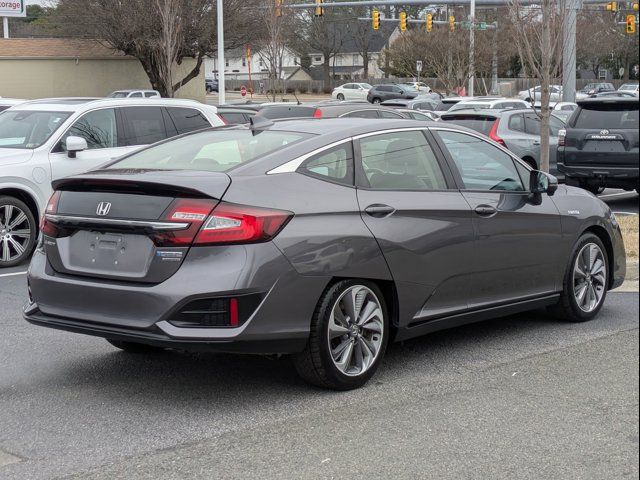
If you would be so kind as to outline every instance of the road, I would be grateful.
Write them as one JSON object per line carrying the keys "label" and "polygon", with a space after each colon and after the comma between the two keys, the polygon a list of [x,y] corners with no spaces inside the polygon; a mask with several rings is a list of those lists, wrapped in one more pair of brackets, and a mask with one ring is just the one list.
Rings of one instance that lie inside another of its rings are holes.
{"label": "road", "polygon": [[625,192],[624,190],[606,189],[598,197],[610,205],[610,208],[617,214],[633,214],[638,215],[639,209],[639,198],[637,193],[633,191],[629,192]]}
{"label": "road", "polygon": [[583,324],[560,323],[539,312],[468,326],[393,345],[373,382],[358,391],[338,393],[309,388],[296,377],[288,359],[173,352],[149,356],[132,356],[115,350],[101,339],[34,327],[23,321],[18,311],[25,298],[24,275],[0,276],[0,323],[3,327],[0,354],[0,479],[39,479],[59,477],[83,479],[162,479],[421,478],[538,478],[638,478],[638,293],[611,293],[599,319]]}

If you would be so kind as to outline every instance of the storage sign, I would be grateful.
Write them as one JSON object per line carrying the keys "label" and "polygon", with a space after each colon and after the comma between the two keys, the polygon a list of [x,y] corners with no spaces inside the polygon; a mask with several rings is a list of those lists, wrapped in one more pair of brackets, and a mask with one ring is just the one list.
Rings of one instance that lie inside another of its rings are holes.
{"label": "storage sign", "polygon": [[0,0],[0,17],[26,17],[26,11],[25,0]]}

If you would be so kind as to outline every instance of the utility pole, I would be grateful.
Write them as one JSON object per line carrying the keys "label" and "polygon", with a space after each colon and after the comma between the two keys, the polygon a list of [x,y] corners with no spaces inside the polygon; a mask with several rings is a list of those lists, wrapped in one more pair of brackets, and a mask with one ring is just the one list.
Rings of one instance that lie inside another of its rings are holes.
{"label": "utility pole", "polygon": [[498,48],[498,33],[497,22],[495,22],[496,28],[494,29],[492,41],[492,70],[491,95],[499,95],[498,78],[498,56],[497,52]]}
{"label": "utility pole", "polygon": [[470,0],[470,12],[469,17],[470,27],[469,38],[470,42],[469,61],[469,79],[468,96],[474,96],[475,72],[475,4],[475,0]]}
{"label": "utility pole", "polygon": [[218,104],[221,105],[225,104],[225,77],[224,38],[223,9],[223,0],[217,0],[217,42],[218,64]]}
{"label": "utility pole", "polygon": [[565,102],[575,102],[576,94],[576,34],[577,10],[582,7],[582,0],[565,0],[563,5],[559,8],[563,8],[563,43],[562,62],[563,66],[562,75],[562,100]]}

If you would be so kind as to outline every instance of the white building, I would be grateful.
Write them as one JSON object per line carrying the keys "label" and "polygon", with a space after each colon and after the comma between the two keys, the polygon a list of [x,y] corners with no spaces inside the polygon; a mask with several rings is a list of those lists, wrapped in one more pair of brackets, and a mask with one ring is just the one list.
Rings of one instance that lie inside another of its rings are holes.
{"label": "white building", "polygon": [[[270,66],[267,59],[260,55],[258,50],[252,48],[250,63],[246,53],[246,49],[236,49],[225,52],[225,77],[229,79],[238,80],[249,80],[249,71],[253,80],[265,79],[269,77]],[[284,70],[288,70],[296,67],[300,65],[300,58],[298,54],[292,50],[285,48],[283,55],[280,75],[283,76]],[[205,78],[217,78],[218,68],[217,56],[213,56],[205,59],[204,66],[205,74]]]}

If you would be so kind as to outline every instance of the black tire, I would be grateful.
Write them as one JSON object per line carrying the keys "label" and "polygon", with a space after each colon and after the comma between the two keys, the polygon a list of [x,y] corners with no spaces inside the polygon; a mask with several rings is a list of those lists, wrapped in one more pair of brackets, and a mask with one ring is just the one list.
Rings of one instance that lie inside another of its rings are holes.
{"label": "black tire", "polygon": [[337,100],[343,101],[345,99],[344,95],[340,93],[341,94],[337,94]]}
{"label": "black tire", "polygon": [[604,191],[604,187],[592,184],[588,182],[584,181],[580,181],[579,184],[580,188],[581,188],[590,192],[594,194],[594,195],[598,195]]}
{"label": "black tire", "polygon": [[165,350],[163,348],[145,344],[135,342],[125,341],[119,340],[107,339],[108,343],[117,348],[127,353],[140,354],[144,354],[159,353]]}
{"label": "black tire", "polygon": [[379,104],[381,103],[381,99],[376,97],[377,98],[373,98],[372,101],[373,104]]}
{"label": "black tire", "polygon": [[[343,280],[332,285],[324,292],[319,301],[311,321],[310,336],[305,350],[293,357],[293,362],[298,373],[306,382],[319,387],[337,390],[349,390],[361,387],[374,375],[384,355],[390,334],[389,327],[388,312],[383,294],[373,282],[362,280]],[[355,286],[364,286],[376,296],[382,312],[384,326],[378,354],[368,368],[363,373],[356,375],[346,375],[337,368],[331,356],[328,337],[329,321],[333,307],[344,292]]]}
{"label": "black tire", "polygon": [[[584,322],[593,319],[599,312],[605,302],[608,288],[610,263],[606,249],[600,239],[596,235],[589,233],[585,233],[579,239],[575,245],[573,250],[563,278],[563,287],[559,302],[555,305],[549,308],[550,313],[560,320],[571,322]],[[606,267],[606,277],[603,295],[599,303],[595,309],[587,313],[579,307],[575,298],[573,282],[573,272],[576,259],[579,253],[584,247],[591,243],[597,245],[602,252]]]}
{"label": "black tire", "polygon": [[[10,267],[18,265],[22,263],[29,258],[35,247],[38,234],[38,225],[33,214],[27,205],[17,198],[6,196],[0,196],[0,268]],[[17,210],[21,211],[24,215],[25,219],[22,223],[13,227],[13,232],[7,228],[5,216],[7,211],[5,207],[14,207],[11,214],[13,219],[17,219]],[[25,231],[27,227],[29,230],[29,236],[19,238],[14,236],[16,231]],[[10,250],[6,260],[3,260],[5,238],[7,242],[7,245],[11,244]],[[14,242],[18,242],[23,250],[23,253],[18,253],[14,243],[9,241],[12,237]]]}

